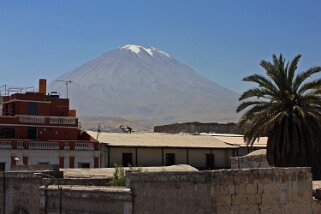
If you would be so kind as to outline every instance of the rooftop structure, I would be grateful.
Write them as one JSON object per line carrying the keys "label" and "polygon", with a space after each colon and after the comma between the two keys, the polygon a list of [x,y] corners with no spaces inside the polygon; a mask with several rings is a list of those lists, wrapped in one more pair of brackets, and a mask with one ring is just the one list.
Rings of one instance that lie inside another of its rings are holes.
{"label": "rooftop structure", "polygon": [[246,154],[256,149],[265,148],[266,144],[262,143],[255,143],[253,147],[247,147],[243,139],[243,135],[231,135],[213,136],[209,134],[202,135],[188,134],[145,133],[138,132],[130,134],[124,133],[110,133],[87,131],[90,136],[94,137],[98,136],[98,140],[101,145],[102,157],[102,167],[113,167],[114,165],[129,166],[165,166],[177,164],[187,164],[199,169],[230,168],[230,157]]}
{"label": "rooftop structure", "polygon": [[[16,93],[1,97],[1,102],[2,110],[0,118],[0,171],[15,165],[20,161],[23,165],[34,164],[59,164],[60,168],[68,167],[75,168],[75,155],[68,151],[95,151],[99,150],[98,143],[85,132],[81,131],[78,127],[78,119],[76,116],[76,110],[70,109],[69,104],[69,99],[65,98],[60,98],[58,93],[46,93],[46,80],[42,79],[39,82],[39,92],[34,92]],[[99,163],[98,156],[94,161],[93,167],[98,167]],[[84,160],[84,164],[88,167],[88,160]],[[64,161],[67,156],[69,161]]]}

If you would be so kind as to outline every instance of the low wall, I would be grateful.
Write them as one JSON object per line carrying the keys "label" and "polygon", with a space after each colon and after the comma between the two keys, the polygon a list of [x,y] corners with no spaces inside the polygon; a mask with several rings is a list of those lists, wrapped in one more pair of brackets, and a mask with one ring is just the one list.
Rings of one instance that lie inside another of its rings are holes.
{"label": "low wall", "polygon": [[15,213],[28,213],[32,214],[45,213],[59,213],[60,201],[63,213],[95,213],[132,214],[148,213],[159,214],[164,213],[168,214],[175,213],[193,214],[204,213],[245,213],[249,214],[259,213],[263,214],[276,213],[320,213],[320,203],[312,198],[312,184],[310,168],[262,168],[251,169],[237,169],[194,172],[148,172],[126,171],[126,188],[122,187],[59,185],[62,189],[60,192],[57,185],[44,186],[49,180],[35,177],[32,172],[8,172],[0,174],[0,212],[8,214]]}
{"label": "low wall", "polygon": [[[91,179],[67,179],[57,178],[54,180],[50,178],[46,178],[42,179],[41,177],[34,175],[34,173],[39,171],[9,171],[0,173],[0,214],[4,213],[9,214],[16,213],[37,214],[41,212],[39,205],[40,201],[40,186],[48,185],[53,183],[63,185],[105,185],[99,188],[101,189],[108,184],[108,179],[101,179],[97,178]],[[45,170],[47,171],[41,171],[46,174],[62,176],[61,172],[51,171]],[[99,196],[100,191],[97,186],[96,190],[98,189],[97,193]],[[109,197],[107,200],[112,199]],[[68,188],[66,191],[69,192]]]}
{"label": "low wall", "polygon": [[240,157],[231,157],[230,160],[231,165],[231,169],[248,168],[265,168],[270,167],[267,161],[266,156],[265,154],[261,154],[259,155],[248,155]]}
{"label": "low wall", "polygon": [[0,175],[0,208],[0,212],[3,213],[30,213],[35,214],[39,213],[39,186],[42,185],[42,179],[33,176],[33,173],[27,172],[7,172]]}
{"label": "low wall", "polygon": [[90,213],[101,214],[105,213],[120,214],[132,214],[132,201],[130,189],[126,188],[117,187],[81,186],[61,186],[61,193],[57,186],[49,186],[48,189],[41,187],[41,195],[40,199],[41,213],[49,213],[53,214],[55,213],[59,213],[60,207],[60,202],[62,203],[61,205],[62,213],[74,214],[83,213]]}
{"label": "low wall", "polygon": [[220,170],[197,172],[164,172],[158,173],[146,172],[142,173],[136,172],[127,172],[126,179],[126,185],[131,188],[133,199],[133,213],[151,213],[155,214],[168,213],[166,214],[177,213],[193,214],[202,213],[289,213],[312,213],[312,184],[310,168],[263,168],[257,169]]}

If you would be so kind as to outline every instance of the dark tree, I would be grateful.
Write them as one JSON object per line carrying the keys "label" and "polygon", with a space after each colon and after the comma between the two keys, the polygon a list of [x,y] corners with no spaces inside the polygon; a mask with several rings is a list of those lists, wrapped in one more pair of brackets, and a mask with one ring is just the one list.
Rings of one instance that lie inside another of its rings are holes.
{"label": "dark tree", "polygon": [[296,56],[291,62],[285,63],[285,59],[281,56],[273,55],[273,62],[262,60],[260,64],[265,71],[265,75],[255,74],[244,78],[243,81],[255,83],[257,87],[247,90],[240,96],[239,100],[242,101],[238,107],[237,112],[244,111],[243,115],[239,121],[237,126],[245,128],[244,138],[248,145],[252,145],[254,141],[264,135],[268,137],[267,148],[267,159],[270,165],[280,167],[297,167],[305,166],[312,167],[314,178],[320,178],[321,172],[321,84],[321,78],[311,79],[311,75],[315,74],[321,71],[321,67],[313,67],[303,72],[296,74],[297,65],[301,57],[300,55]]}

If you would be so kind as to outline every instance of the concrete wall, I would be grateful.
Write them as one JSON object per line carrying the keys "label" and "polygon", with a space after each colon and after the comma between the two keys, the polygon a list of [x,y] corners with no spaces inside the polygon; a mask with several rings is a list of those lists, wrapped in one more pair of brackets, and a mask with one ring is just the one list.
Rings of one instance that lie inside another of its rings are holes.
{"label": "concrete wall", "polygon": [[194,214],[203,213],[262,213],[266,214],[275,213],[312,213],[312,184],[310,168],[268,168],[266,169],[219,170],[212,171],[194,172],[166,172],[158,173],[146,172],[142,173],[136,172],[128,172],[127,176],[126,185],[131,188],[133,196],[133,214],[150,213],[157,214],[165,213],[169,214],[174,213]]}
{"label": "concrete wall", "polygon": [[46,213],[46,203],[47,205],[47,212],[52,214],[59,213],[60,205],[60,199],[62,203],[61,208],[63,213],[74,214],[85,213],[106,214],[104,213],[121,214],[131,214],[132,200],[130,189],[126,188],[104,187],[95,187],[73,186],[62,186],[61,195],[59,189],[55,186],[49,186],[47,191],[45,187],[41,187],[41,195],[40,199],[41,213]]}

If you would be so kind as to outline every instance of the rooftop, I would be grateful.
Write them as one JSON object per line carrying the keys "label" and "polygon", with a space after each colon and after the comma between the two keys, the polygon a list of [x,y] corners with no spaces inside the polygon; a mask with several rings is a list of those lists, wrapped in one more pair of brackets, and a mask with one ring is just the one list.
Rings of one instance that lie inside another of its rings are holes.
{"label": "rooftop", "polygon": [[[214,136],[214,137],[226,143],[227,143],[240,146],[241,147],[247,147],[247,145],[242,135],[228,136],[230,135],[220,135],[218,134]],[[255,141],[253,145],[253,147],[257,147],[266,148],[267,144],[267,137],[261,137],[260,139]]]}
{"label": "rooftop", "polygon": [[[79,169],[73,168],[74,169],[68,168],[59,170],[63,171],[64,178],[112,178],[115,171],[115,168],[100,168],[92,169],[94,168],[88,169],[83,169],[77,168]],[[138,167],[144,172],[166,172],[185,171],[198,171],[197,169],[189,165],[181,164],[177,165],[168,166],[156,167]],[[125,170],[131,169],[133,170],[138,169],[137,167],[127,168],[129,167],[124,167]]]}
{"label": "rooftop", "polygon": [[[210,136],[197,135],[185,134],[176,134],[154,133],[134,133],[130,134],[124,133],[107,133],[103,132],[99,134],[98,142],[108,144],[109,146],[120,147],[160,147],[191,148],[238,148],[239,146],[224,142],[216,137]],[[97,135],[97,132],[87,131],[87,133],[96,139]]]}

